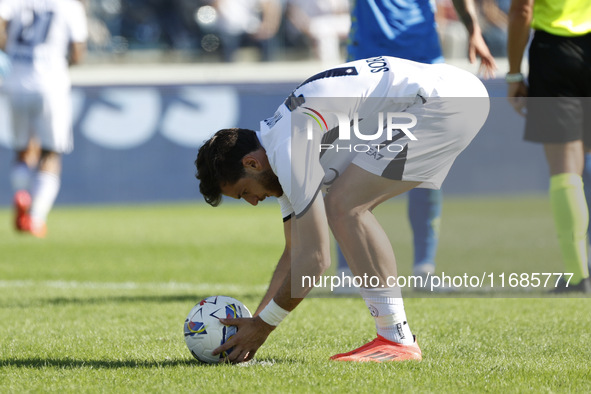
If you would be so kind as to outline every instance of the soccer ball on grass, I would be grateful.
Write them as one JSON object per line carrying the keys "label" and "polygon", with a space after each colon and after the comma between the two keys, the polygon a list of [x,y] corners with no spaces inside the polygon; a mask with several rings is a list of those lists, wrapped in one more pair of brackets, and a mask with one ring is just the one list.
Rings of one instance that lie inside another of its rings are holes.
{"label": "soccer ball on grass", "polygon": [[251,317],[251,314],[244,304],[234,298],[226,296],[213,296],[204,299],[192,308],[184,322],[184,331],[185,341],[192,355],[198,360],[205,363],[218,363],[224,359],[232,350],[232,349],[215,356],[211,355],[213,350],[223,344],[237,332],[237,326],[225,326],[218,319],[225,318],[232,318]]}

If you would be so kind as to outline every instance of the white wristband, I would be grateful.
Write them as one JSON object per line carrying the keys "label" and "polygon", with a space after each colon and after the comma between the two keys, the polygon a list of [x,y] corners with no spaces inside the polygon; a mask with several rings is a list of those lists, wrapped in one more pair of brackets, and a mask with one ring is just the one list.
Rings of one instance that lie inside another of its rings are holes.
{"label": "white wristband", "polygon": [[260,313],[258,316],[266,323],[272,326],[277,326],[289,313],[289,311],[285,310],[275,303],[273,298],[267,305]]}
{"label": "white wristband", "polygon": [[505,77],[505,81],[508,83],[513,83],[520,82],[524,81],[524,77],[523,74],[519,73],[507,73]]}

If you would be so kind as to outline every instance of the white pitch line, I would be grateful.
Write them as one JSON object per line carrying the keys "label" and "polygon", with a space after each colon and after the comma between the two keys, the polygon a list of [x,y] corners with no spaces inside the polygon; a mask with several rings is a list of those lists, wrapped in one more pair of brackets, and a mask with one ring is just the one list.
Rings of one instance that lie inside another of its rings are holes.
{"label": "white pitch line", "polygon": [[99,289],[122,290],[189,290],[199,292],[216,293],[229,292],[233,293],[250,292],[262,292],[267,288],[263,285],[244,285],[222,284],[200,283],[162,282],[103,282],[81,281],[63,281],[59,280],[51,281],[17,280],[0,280],[0,288],[41,288],[39,287],[62,289]]}

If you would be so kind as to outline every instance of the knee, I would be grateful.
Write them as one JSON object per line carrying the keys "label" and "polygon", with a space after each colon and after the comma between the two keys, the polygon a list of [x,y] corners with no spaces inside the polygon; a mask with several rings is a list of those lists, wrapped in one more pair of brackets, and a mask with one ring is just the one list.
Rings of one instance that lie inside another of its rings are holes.
{"label": "knee", "polygon": [[325,200],[325,207],[329,224],[334,229],[352,221],[357,214],[358,209],[348,202],[346,196],[339,193],[327,193]]}

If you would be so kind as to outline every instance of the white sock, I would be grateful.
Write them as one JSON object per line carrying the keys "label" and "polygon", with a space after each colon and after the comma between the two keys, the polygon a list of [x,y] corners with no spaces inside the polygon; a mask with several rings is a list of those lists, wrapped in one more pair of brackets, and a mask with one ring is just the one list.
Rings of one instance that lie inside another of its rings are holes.
{"label": "white sock", "polygon": [[407,345],[414,343],[414,339],[407,322],[403,301],[401,297],[399,288],[391,289],[360,288],[360,292],[370,311],[375,320],[376,328],[378,334],[391,341]]}
{"label": "white sock", "polygon": [[15,192],[21,190],[29,190],[32,176],[32,172],[25,162],[16,162],[12,167],[10,176],[11,182],[12,187]]}
{"label": "white sock", "polygon": [[40,171],[35,175],[32,193],[32,201],[30,215],[34,225],[44,224],[58,194],[60,187],[60,178],[57,174],[43,171]]}

